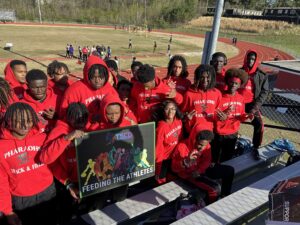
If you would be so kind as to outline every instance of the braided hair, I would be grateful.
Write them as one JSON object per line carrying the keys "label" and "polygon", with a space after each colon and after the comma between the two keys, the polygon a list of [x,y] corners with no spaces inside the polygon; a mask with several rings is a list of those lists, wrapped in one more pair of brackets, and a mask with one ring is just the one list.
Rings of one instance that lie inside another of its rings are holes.
{"label": "braided hair", "polygon": [[87,108],[83,103],[77,102],[72,102],[68,107],[66,113],[66,119],[67,123],[73,127],[75,129],[83,129],[86,125],[88,121],[88,117],[89,113]]}
{"label": "braided hair", "polygon": [[20,120],[22,129],[23,128],[26,127],[26,123],[25,119],[26,117],[28,121],[30,118],[34,128],[35,127],[38,128],[38,124],[39,120],[37,115],[36,113],[31,106],[26,103],[18,102],[12,104],[8,107],[3,119],[3,126],[6,128],[12,127],[16,127],[16,126],[19,121],[17,121],[18,117],[18,115],[20,115],[21,121]]}

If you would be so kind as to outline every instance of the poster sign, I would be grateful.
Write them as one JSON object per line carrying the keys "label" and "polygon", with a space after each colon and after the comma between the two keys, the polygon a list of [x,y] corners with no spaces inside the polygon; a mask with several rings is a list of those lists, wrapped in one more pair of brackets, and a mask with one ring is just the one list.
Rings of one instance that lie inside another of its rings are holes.
{"label": "poster sign", "polygon": [[269,194],[269,224],[271,224],[271,221],[276,221],[280,224],[296,224],[294,223],[300,224],[300,213],[299,215],[300,207],[300,177],[295,177],[290,179],[289,179],[278,182],[272,189]]}
{"label": "poster sign", "polygon": [[78,170],[79,190],[81,198],[118,187],[127,184],[153,176],[155,171],[155,126],[154,122],[132,126],[107,130],[103,130],[89,133],[82,138],[75,140],[76,151]]}

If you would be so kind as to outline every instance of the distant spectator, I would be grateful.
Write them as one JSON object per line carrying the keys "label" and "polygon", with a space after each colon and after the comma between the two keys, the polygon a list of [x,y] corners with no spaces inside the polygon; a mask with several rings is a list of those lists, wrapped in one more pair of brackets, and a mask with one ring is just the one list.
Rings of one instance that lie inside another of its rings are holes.
{"label": "distant spectator", "polygon": [[153,52],[154,53],[156,51],[157,45],[156,41],[154,41]]}
{"label": "distant spectator", "polygon": [[107,48],[107,57],[110,58],[112,53],[111,47],[109,45]]}
{"label": "distant spectator", "polygon": [[131,49],[132,49],[132,41],[133,40],[129,39],[129,43],[128,48]]}
{"label": "distant spectator", "polygon": [[74,54],[74,49],[72,45],[70,45],[69,50],[69,58],[73,58]]}
{"label": "distant spectator", "polygon": [[68,58],[69,58],[70,55],[69,52],[70,45],[68,44],[67,43],[66,49],[66,53],[65,57]]}
{"label": "distant spectator", "polygon": [[86,62],[88,57],[88,49],[85,45],[82,50],[83,57],[83,61]]}
{"label": "distant spectator", "polygon": [[79,59],[82,60],[82,50],[81,46],[78,46],[78,49]]}
{"label": "distant spectator", "polygon": [[172,42],[172,34],[170,35],[169,44],[173,43]]}

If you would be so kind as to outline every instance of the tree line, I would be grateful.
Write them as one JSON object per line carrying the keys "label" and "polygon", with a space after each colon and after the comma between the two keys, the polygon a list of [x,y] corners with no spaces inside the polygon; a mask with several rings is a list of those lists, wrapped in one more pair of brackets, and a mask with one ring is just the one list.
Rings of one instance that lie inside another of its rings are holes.
{"label": "tree line", "polygon": [[[18,20],[24,20],[35,21],[39,19],[38,5],[38,1],[40,2],[41,12],[43,21],[52,22],[71,22],[95,24],[127,25],[132,24],[141,26],[146,24],[151,26],[162,27],[175,24],[185,23],[193,18],[201,15],[206,12],[206,7],[214,7],[216,0],[125,0],[39,0],[0,0],[0,9],[15,10],[16,14]],[[261,10],[265,7],[275,7],[296,6],[300,7],[300,1],[288,0],[225,0],[225,8],[238,7]]]}

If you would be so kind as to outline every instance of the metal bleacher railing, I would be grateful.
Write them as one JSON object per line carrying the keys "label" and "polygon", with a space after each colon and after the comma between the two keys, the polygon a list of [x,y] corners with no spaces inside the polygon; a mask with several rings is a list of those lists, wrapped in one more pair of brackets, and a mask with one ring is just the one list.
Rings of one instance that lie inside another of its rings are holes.
{"label": "metal bleacher railing", "polygon": [[[294,90],[282,90],[274,89],[269,92],[266,100],[261,108],[265,129],[263,140],[263,145],[271,142],[277,138],[285,138],[289,139],[296,144],[299,150],[300,145],[298,143],[297,133],[300,132],[300,89]],[[241,127],[240,133],[245,136],[252,137],[253,129],[251,123],[244,123]]]}

